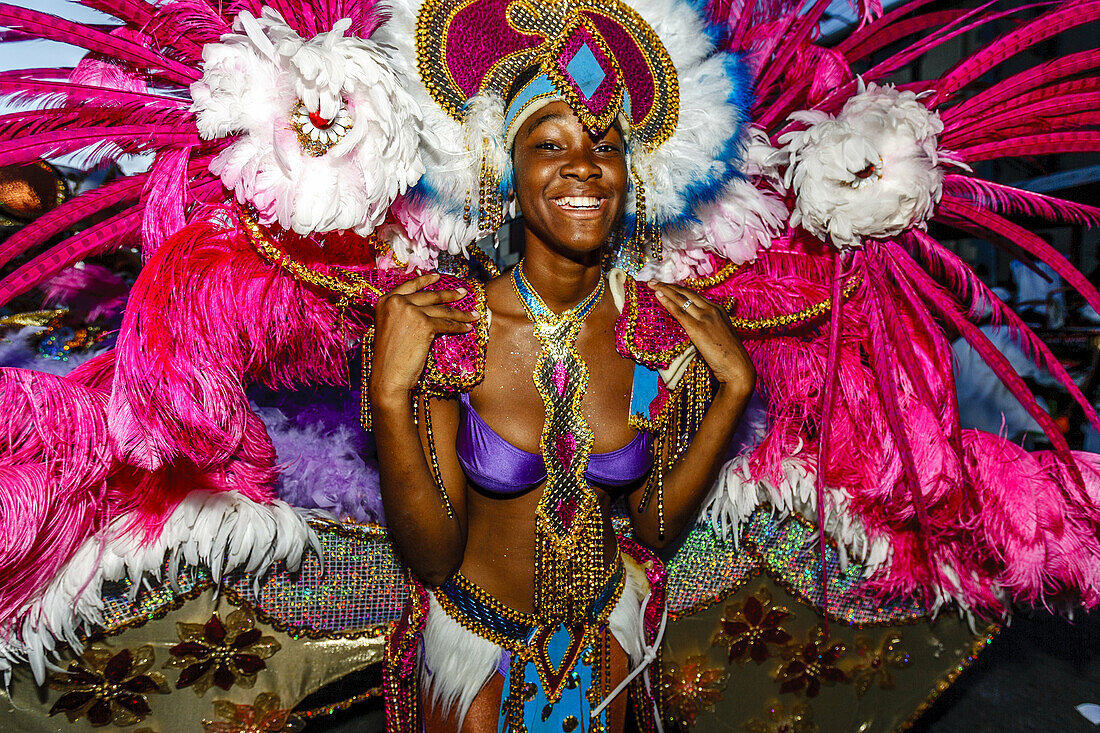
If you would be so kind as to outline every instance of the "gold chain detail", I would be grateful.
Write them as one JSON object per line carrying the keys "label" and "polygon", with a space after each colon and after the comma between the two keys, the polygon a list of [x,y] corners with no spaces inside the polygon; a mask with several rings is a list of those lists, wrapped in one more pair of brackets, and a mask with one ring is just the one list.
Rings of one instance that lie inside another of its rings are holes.
{"label": "gold chain detail", "polygon": [[[359,273],[344,268],[332,267],[333,274],[324,274],[292,258],[276,246],[262,226],[249,214],[243,212],[239,215],[252,244],[260,254],[273,263],[281,267],[298,280],[341,295],[344,303],[361,300],[367,291],[379,296],[384,295],[383,291],[373,286]],[[372,234],[370,238],[376,240],[377,236]]]}
{"label": "gold chain detail", "polygon": [[[832,301],[831,297],[795,312],[781,314],[759,319],[731,318],[731,322],[735,330],[742,331],[749,331],[768,330],[783,326],[792,326],[821,316],[829,312],[832,306]],[[862,281],[860,275],[853,275],[844,286],[841,297],[848,298],[858,288]]]}

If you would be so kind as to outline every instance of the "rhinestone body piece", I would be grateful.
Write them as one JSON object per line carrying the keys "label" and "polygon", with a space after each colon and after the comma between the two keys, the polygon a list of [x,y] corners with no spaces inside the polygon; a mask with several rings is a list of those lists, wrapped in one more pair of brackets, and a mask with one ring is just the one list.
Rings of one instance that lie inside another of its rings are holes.
{"label": "rhinestone body piece", "polygon": [[603,279],[589,296],[572,308],[560,314],[553,314],[523,276],[522,262],[513,270],[512,285],[534,327],[534,334],[543,347],[537,358],[533,378],[546,412],[540,445],[547,472],[547,481],[536,512],[535,612],[542,623],[567,623],[583,617],[599,590],[603,580],[603,530],[598,499],[585,477],[594,437],[580,406],[588,385],[589,369],[576,350],[576,341],[584,320],[600,300],[605,288]]}

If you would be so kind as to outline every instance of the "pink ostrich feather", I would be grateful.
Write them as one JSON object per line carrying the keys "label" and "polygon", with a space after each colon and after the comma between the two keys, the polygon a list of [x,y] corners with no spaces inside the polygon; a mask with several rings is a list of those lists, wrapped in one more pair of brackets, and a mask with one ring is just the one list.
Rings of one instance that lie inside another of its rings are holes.
{"label": "pink ostrich feather", "polygon": [[940,147],[956,150],[971,144],[987,141],[991,138],[1022,134],[1029,132],[1045,132],[1096,123],[1100,120],[1100,90],[1073,94],[1061,94],[1047,98],[1032,100],[1021,98],[993,113],[944,131],[939,140]]}
{"label": "pink ostrich feather", "polygon": [[117,357],[110,409],[110,428],[117,455],[129,464],[154,470],[181,455],[201,469],[222,465],[246,444],[246,431],[253,416],[241,384],[247,377],[278,387],[317,381],[342,385],[347,380],[346,350],[361,333],[361,327],[346,317],[344,330],[331,327],[339,320],[334,305],[259,257],[242,230],[201,223],[188,226],[160,247],[149,260],[131,291],[129,306],[116,345]]}
{"label": "pink ostrich feather", "polygon": [[136,243],[141,220],[140,207],[136,206],[125,210],[75,235],[23,265],[0,281],[0,304],[8,303],[13,298],[40,284],[63,269],[90,255],[114,250],[128,242]]}
{"label": "pink ostrich feather", "polygon": [[1001,140],[973,145],[957,151],[967,162],[974,162],[1009,157],[1031,156],[1062,153],[1077,153],[1093,151],[1100,151],[1100,131],[1081,131],[1077,132],[1057,132],[1022,136],[1006,140]]}
{"label": "pink ostrich feather", "polygon": [[0,141],[0,157],[8,164],[28,163],[38,159],[72,152],[88,146],[100,152],[95,155],[117,155],[118,150],[135,153],[154,151],[161,147],[169,147],[187,145],[198,145],[200,141],[196,132],[181,129],[173,125],[119,125],[55,131],[23,137],[17,140]]}
{"label": "pink ostrich feather", "polygon": [[957,307],[928,274],[907,258],[898,258],[897,263],[931,308],[965,339],[970,344],[1040,427],[1059,455],[1066,463],[1071,475],[1075,477],[1075,487],[1082,488],[1082,478],[1072,459],[1068,445],[1050,416],[1036,401],[1023,379],[1017,374],[1008,361],[989,341],[983,333],[959,313]]}
{"label": "pink ostrich feather", "polygon": [[964,200],[944,195],[941,201],[937,215],[949,217],[947,222],[952,226],[968,231],[990,232],[1016,244],[1030,254],[1047,264],[1071,286],[1077,290],[1093,308],[1100,312],[1100,293],[1092,283],[1070,263],[1060,252],[1033,233],[991,212]]}
{"label": "pink ostrich feather", "polygon": [[112,317],[121,315],[130,286],[124,277],[103,266],[89,263],[79,267],[71,267],[50,278],[44,285],[44,304],[63,304],[81,317],[91,321],[101,317]]}
{"label": "pink ostrich feather", "polygon": [[[950,127],[957,120],[966,120],[986,111],[998,109],[1000,105],[1023,96],[1056,80],[1071,78],[1100,66],[1100,49],[1088,49],[1055,59],[1009,77],[999,82],[952,107],[940,113],[946,127]],[[1089,88],[1097,82],[1093,77],[1073,79],[1064,83],[1068,85],[1061,93],[1068,93]]]}
{"label": "pink ostrich feather", "polygon": [[19,230],[0,245],[0,268],[13,258],[43,243],[52,237],[66,231],[85,219],[108,208],[127,203],[136,202],[147,178],[147,174],[143,173],[119,180],[71,199],[43,215],[30,225]]}
{"label": "pink ostrich feather", "polygon": [[1100,1],[1066,3],[1020,27],[1009,32],[984,48],[960,61],[957,66],[942,76],[934,94],[929,102],[929,106],[935,106],[996,66],[1033,45],[1072,28],[1100,19]]}
{"label": "pink ostrich feather", "polygon": [[4,577],[4,592],[0,598],[0,622],[9,618],[41,589],[44,578],[51,578],[84,540],[103,523],[107,500],[107,480],[110,464],[104,415],[105,395],[56,376],[16,369],[0,369],[0,513],[0,577]]}
{"label": "pink ostrich feather", "polygon": [[1001,437],[973,430],[966,430],[963,437],[970,471],[974,474],[981,499],[980,528],[1000,567],[995,579],[1016,601],[1036,605],[1044,603],[1046,598],[1070,588],[1082,589],[1084,606],[1094,606],[1100,598],[1098,571],[1093,565],[1100,553],[1095,510],[1084,512],[1066,502],[1058,488],[1059,477],[1037,457]]}
{"label": "pink ostrich feather", "polygon": [[1002,214],[1020,214],[1042,218],[1052,221],[1066,221],[1088,226],[1100,226],[1100,207],[1070,201],[960,174],[947,174],[944,178],[944,192],[950,196],[967,199],[977,206]]}
{"label": "pink ostrich feather", "polygon": [[[898,20],[887,20],[887,18],[898,18],[902,16],[893,11],[879,21],[864,28],[873,32],[863,35],[853,34],[837,45],[837,50],[851,62],[859,61],[905,38],[934,29],[942,28],[956,22],[968,12],[966,9],[951,9],[924,13],[915,17]],[[921,0],[920,5],[927,4],[928,0]]]}
{"label": "pink ostrich feather", "polygon": [[[865,256],[863,265],[872,307],[869,321],[870,349],[869,353],[891,437],[898,452],[903,470],[903,481],[908,490],[913,509],[919,523],[918,531],[927,545],[934,576],[939,584],[934,558],[934,530],[923,488],[935,485],[940,477],[923,475],[918,471],[916,457],[910,441],[906,416],[902,410],[901,386],[897,380],[903,370],[908,372],[910,386],[921,383],[922,378],[918,368],[914,366],[910,355],[898,358],[907,340],[897,343],[888,334],[891,330],[886,322],[885,307],[882,294],[877,290],[886,277],[880,259]],[[925,410],[932,413],[935,409],[927,384],[923,384],[921,390],[925,395]]]}
{"label": "pink ostrich feather", "polygon": [[187,61],[197,64],[202,61],[202,48],[204,44],[217,42],[223,34],[229,33],[231,29],[228,4],[219,2],[216,8],[204,0],[172,0],[156,8],[153,19],[142,26],[156,41],[176,48]]}

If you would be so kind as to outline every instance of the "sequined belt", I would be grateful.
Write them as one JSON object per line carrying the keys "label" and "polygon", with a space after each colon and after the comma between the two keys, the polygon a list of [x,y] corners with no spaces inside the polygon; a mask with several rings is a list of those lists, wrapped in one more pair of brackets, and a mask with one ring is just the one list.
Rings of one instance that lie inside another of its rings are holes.
{"label": "sequined belt", "polygon": [[[537,617],[533,614],[521,612],[504,605],[485,590],[471,581],[460,573],[456,574],[436,590],[435,597],[445,613],[469,631],[513,652],[524,649],[539,629]],[[590,604],[584,624],[594,626],[603,625],[620,597],[625,583],[625,572],[621,556],[617,556],[614,566],[597,597]]]}

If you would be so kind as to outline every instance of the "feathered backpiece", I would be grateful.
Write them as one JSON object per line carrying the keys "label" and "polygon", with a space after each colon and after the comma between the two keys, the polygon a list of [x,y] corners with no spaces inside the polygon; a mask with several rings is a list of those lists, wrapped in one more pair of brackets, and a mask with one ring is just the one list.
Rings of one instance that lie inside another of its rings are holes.
{"label": "feathered backpiece", "polygon": [[[992,242],[1026,263],[1044,262],[1096,307],[1100,293],[1049,244],[1007,218],[1014,213],[1088,225],[1100,223],[1100,209],[984,181],[971,166],[994,159],[1100,149],[1100,53],[1085,50],[1011,75],[975,92],[973,82],[1035,44],[1100,18],[1100,2],[922,12],[923,0],[914,0],[862,25],[832,48],[817,46],[814,27],[829,3],[788,3],[759,25],[722,3],[711,3],[712,17],[725,21],[724,43],[750,60],[758,94],[752,117],[766,154],[749,179],[768,195],[783,193],[785,231],[747,267],[744,245],[735,259],[699,233],[719,231],[735,218],[718,206],[704,212],[681,248],[666,247],[665,273],[696,275],[696,286],[737,302],[735,322],[756,362],[769,405],[770,425],[758,444],[727,467],[709,516],[722,531],[735,530],[759,502],[814,517],[850,552],[866,563],[884,595],[924,592],[931,609],[950,598],[965,608],[991,612],[1010,601],[1037,603],[1070,590],[1089,607],[1100,601],[1097,456],[1071,453],[1064,437],[1008,362],[972,322],[986,307],[1072,396],[1094,427],[1098,415],[1051,352],[961,259],[927,232],[931,221]],[[960,428],[946,327],[971,344],[1042,428],[1055,450],[1031,455],[1000,437]],[[963,59],[940,77],[898,86],[885,82],[890,74],[959,35],[1004,17],[1020,20],[1014,29]]]}
{"label": "feathered backpiece", "polygon": [[[949,598],[978,611],[1075,591],[1090,606],[1100,600],[1100,462],[1072,452],[1020,379],[969,318],[986,303],[1097,423],[1097,415],[1047,348],[926,227],[934,221],[989,240],[1027,262],[1044,261],[1100,310],[1100,294],[1049,245],[1007,218],[1017,213],[1095,225],[1100,210],[983,181],[971,166],[996,158],[1100,150],[1100,51],[1082,51],[1012,75],[975,93],[971,83],[1026,48],[1100,17],[1099,2],[921,12],[926,0],[915,0],[882,15],[872,2],[860,6],[861,26],[834,46],[820,46],[817,28],[829,0],[579,3],[572,10],[486,1],[483,6],[531,31],[508,41],[534,54],[554,93],[583,106],[600,123],[606,104],[637,136],[631,155],[635,181],[645,179],[647,214],[635,200],[633,214],[664,248],[642,263],[641,275],[681,281],[735,306],[734,321],[757,365],[770,419],[757,444],[726,466],[707,515],[722,532],[733,532],[760,502],[816,518],[844,551],[863,560],[884,595],[924,592],[932,608]],[[79,151],[88,163],[145,154],[151,167],[69,199],[0,244],[0,305],[86,257],[138,245],[147,263],[130,296],[115,350],[94,358],[67,379],[2,375],[11,392],[0,453],[0,491],[12,507],[49,484],[50,502],[72,520],[60,530],[49,512],[18,512],[20,544],[0,559],[0,575],[20,579],[0,610],[3,628],[30,608],[37,578],[54,573],[79,543],[108,522],[149,538],[195,486],[269,502],[276,470],[271,440],[244,397],[244,384],[346,383],[348,353],[369,325],[353,308],[376,285],[398,281],[392,266],[433,267],[440,252],[459,253],[501,218],[478,215],[496,193],[479,200],[479,176],[504,172],[506,100],[487,93],[448,108],[429,84],[417,24],[435,18],[416,2],[257,0],[82,0],[119,21],[92,27],[34,10],[0,3],[0,23],[17,35],[76,43],[90,52],[76,68],[0,71],[0,95],[36,107],[0,116],[0,157],[11,165]],[[960,429],[945,324],[972,344],[1043,427],[1055,451],[1030,455],[997,436]],[[939,78],[893,87],[889,74],[961,34],[1002,17],[1024,18],[1014,30],[963,59]],[[671,63],[652,80],[632,69],[623,27],[653,30],[642,52]],[[651,84],[677,85],[677,111],[669,129],[648,128]],[[476,74],[456,81],[466,94],[481,88]],[[443,61],[470,48],[433,48]]]}

